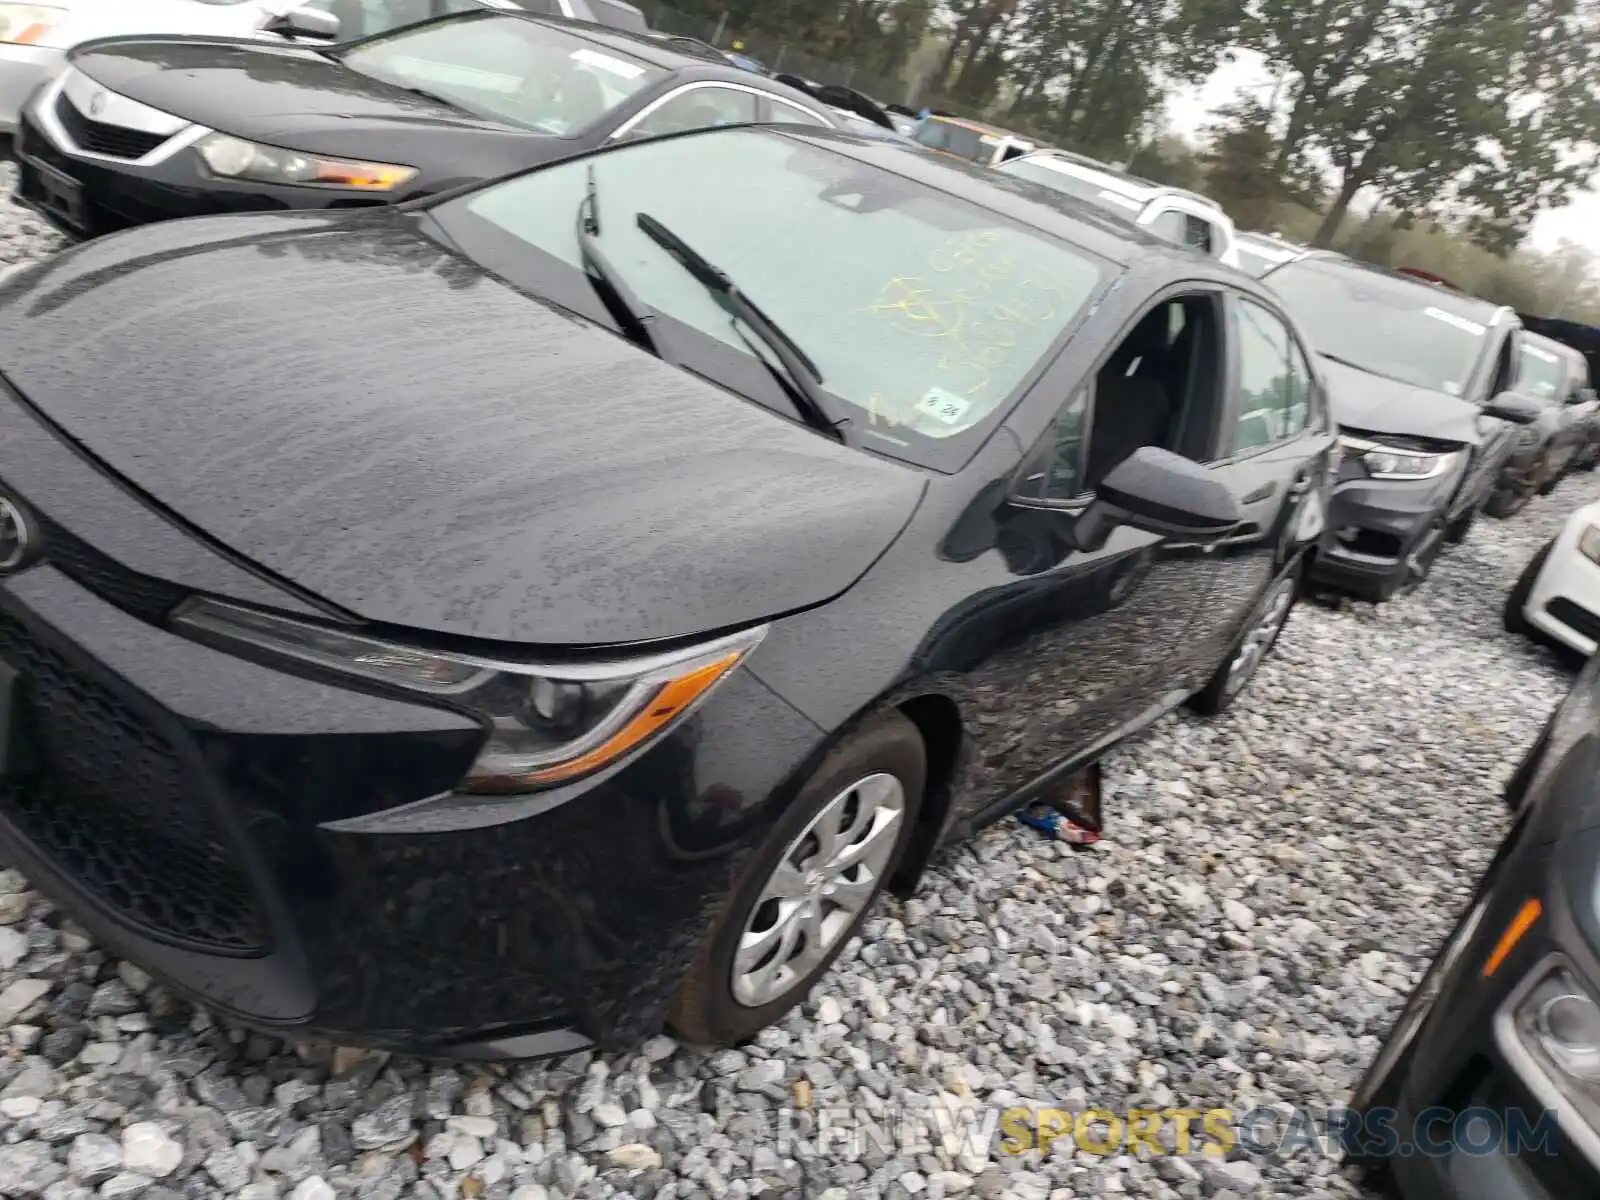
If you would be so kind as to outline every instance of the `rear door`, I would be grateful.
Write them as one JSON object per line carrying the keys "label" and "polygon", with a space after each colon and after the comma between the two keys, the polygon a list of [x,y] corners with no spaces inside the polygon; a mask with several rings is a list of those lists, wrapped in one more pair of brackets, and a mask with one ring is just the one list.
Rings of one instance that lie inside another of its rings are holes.
{"label": "rear door", "polygon": [[1203,638],[1219,661],[1274,579],[1319,538],[1325,526],[1328,494],[1332,483],[1335,434],[1322,389],[1311,365],[1314,359],[1282,312],[1259,299],[1231,293],[1227,298],[1227,363],[1224,403],[1212,471],[1226,483],[1237,499],[1245,521],[1239,531],[1210,550],[1212,606]]}

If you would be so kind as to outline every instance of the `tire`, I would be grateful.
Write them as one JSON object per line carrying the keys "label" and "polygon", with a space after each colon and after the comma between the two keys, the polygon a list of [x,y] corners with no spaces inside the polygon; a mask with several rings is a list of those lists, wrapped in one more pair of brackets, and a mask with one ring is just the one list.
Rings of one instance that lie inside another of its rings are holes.
{"label": "tire", "polygon": [[1508,633],[1531,636],[1535,632],[1524,616],[1523,611],[1533,587],[1555,543],[1555,539],[1551,539],[1536,554],[1521,574],[1507,598],[1503,614],[1503,626]]}
{"label": "tire", "polygon": [[[667,1015],[668,1024],[687,1041],[704,1046],[742,1042],[781,1017],[806,996],[865,918],[903,853],[916,822],[926,780],[926,750],[917,727],[896,711],[876,714],[834,746],[800,790],[749,863],[686,972]],[[829,899],[806,852],[821,853],[813,828],[842,804],[845,818],[872,803],[879,812],[868,829],[879,828],[882,846],[892,842],[887,855],[873,871],[850,865],[848,883],[867,883],[864,898],[854,896],[846,905]],[[787,926],[805,929],[799,917],[775,919],[785,907],[766,893],[784,861],[802,864],[790,875],[790,889],[803,895],[789,911],[803,913],[809,905],[820,905],[827,934],[824,951],[790,966],[789,959],[809,943],[778,938],[776,953],[741,965],[759,968],[734,979],[738,952],[749,925],[757,932]],[[886,824],[891,784],[899,788],[901,805],[897,831]],[[771,964],[767,988],[762,990],[759,966]]]}
{"label": "tire", "polygon": [[1452,545],[1461,543],[1466,537],[1475,524],[1478,514],[1477,510],[1473,509],[1460,516],[1446,526],[1444,537],[1445,542]]}
{"label": "tire", "polygon": [[1484,508],[1485,514],[1498,519],[1504,519],[1514,515],[1527,505],[1533,494],[1531,489],[1525,492],[1520,489],[1497,490],[1490,497]]}
{"label": "tire", "polygon": [[[1187,701],[1190,708],[1203,715],[1216,715],[1225,710],[1248,686],[1256,671],[1275,645],[1297,597],[1303,564],[1299,561],[1277,577],[1258,601],[1240,635],[1233,643],[1205,686]],[[1239,663],[1247,641],[1250,637],[1262,638],[1248,663]],[[1236,665],[1241,666],[1242,676],[1235,672]],[[1281,603],[1283,607],[1278,611],[1274,606]]]}

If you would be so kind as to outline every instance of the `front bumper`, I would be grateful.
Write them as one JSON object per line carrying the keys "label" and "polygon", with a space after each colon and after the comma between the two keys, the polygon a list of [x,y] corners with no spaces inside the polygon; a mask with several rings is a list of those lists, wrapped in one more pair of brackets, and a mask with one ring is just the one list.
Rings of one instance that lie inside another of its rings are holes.
{"label": "front bumper", "polygon": [[[44,89],[24,108],[18,121],[14,150],[20,168],[15,198],[72,238],[88,238],[139,225],[175,218],[241,212],[305,210],[377,206],[393,198],[335,188],[298,187],[222,179],[209,173],[192,145],[210,131],[200,126],[185,126],[151,148],[154,135],[132,136],[102,127],[95,135],[123,153],[143,152],[138,159],[91,152],[80,145],[62,118],[63,106],[71,105],[58,82]],[[97,124],[80,115],[71,118],[84,138],[84,128]]]}
{"label": "front bumper", "polygon": [[1393,481],[1370,478],[1348,462],[1334,488],[1329,507],[1328,530],[1313,562],[1312,580],[1375,601],[1387,600],[1410,579],[1409,561],[1415,555],[1431,552],[1430,539],[1437,537],[1462,479],[1459,470],[1431,480]]}
{"label": "front bumper", "polygon": [[[1536,837],[1505,852],[1492,868],[1480,895],[1484,912],[1444,980],[1398,1070],[1397,1102],[1387,1118],[1399,1139],[1384,1149],[1402,1200],[1561,1200],[1600,1195],[1600,1134],[1555,1091],[1510,1028],[1508,1014],[1531,979],[1555,956],[1594,996],[1600,996],[1600,966],[1592,927],[1575,906],[1592,903],[1593,865],[1600,857],[1600,828],[1576,835],[1589,844],[1580,854]],[[1594,755],[1579,751],[1549,780],[1554,805],[1577,802],[1593,787]],[[1528,898],[1540,898],[1544,910],[1492,974],[1485,974],[1496,945]],[[1585,859],[1581,879],[1565,877],[1574,859]]]}
{"label": "front bumper", "polygon": [[[621,1049],[656,1031],[682,974],[749,852],[773,822],[780,785],[816,747],[821,734],[747,671],[735,672],[689,721],[617,773],[527,802],[517,797],[425,813],[378,831],[369,819],[451,791],[484,736],[471,717],[331,676],[291,673],[176,636],[160,625],[175,593],[170,584],[130,571],[62,527],[103,475],[70,456],[55,481],[14,462],[21,449],[10,436],[0,441],[0,489],[41,514],[43,561],[0,579],[0,660],[19,674],[25,698],[12,756],[0,772],[0,852],[109,948],[232,1019],[286,1036],[389,1045],[455,1058],[554,1054],[592,1043]],[[144,510],[123,511],[120,527],[136,524]]]}
{"label": "front bumper", "polygon": [[1524,619],[1542,633],[1582,655],[1593,655],[1600,646],[1600,567],[1578,551],[1578,542],[1584,530],[1581,525],[1568,525],[1557,537],[1538,576],[1529,592],[1523,611]]}

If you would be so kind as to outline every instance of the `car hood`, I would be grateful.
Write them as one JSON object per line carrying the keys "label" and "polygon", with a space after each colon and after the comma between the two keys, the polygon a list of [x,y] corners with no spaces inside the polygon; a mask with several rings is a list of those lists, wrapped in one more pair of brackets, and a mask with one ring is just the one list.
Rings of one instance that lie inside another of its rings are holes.
{"label": "car hood", "polygon": [[1464,399],[1373,374],[1321,357],[1320,371],[1329,388],[1331,414],[1340,425],[1353,430],[1442,440],[1474,445],[1480,443],[1479,408]]}
{"label": "car hood", "polygon": [[79,246],[0,284],[0,375],[78,445],[164,508],[253,564],[361,618],[457,636],[539,645],[592,645],[684,637],[742,625],[821,603],[846,590],[897,537],[924,492],[924,473],[850,449],[644,353],[618,336],[522,294],[414,232],[415,217],[384,209],[361,217],[271,215],[200,219],[148,227]]}
{"label": "car hood", "polygon": [[316,153],[370,156],[411,152],[410,165],[431,165],[414,161],[418,149],[436,159],[457,155],[456,142],[553,143],[558,140],[522,127],[473,116],[453,106],[364,75],[310,48],[252,40],[144,38],[89,45],[72,52],[72,65],[101,86],[162,111],[232,135]]}

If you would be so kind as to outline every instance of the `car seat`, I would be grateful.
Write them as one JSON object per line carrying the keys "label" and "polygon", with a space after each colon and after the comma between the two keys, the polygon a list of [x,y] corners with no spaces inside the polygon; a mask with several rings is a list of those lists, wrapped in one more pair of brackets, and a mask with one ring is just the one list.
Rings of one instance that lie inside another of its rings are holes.
{"label": "car seat", "polygon": [[1085,484],[1092,490],[1114,469],[1141,446],[1165,444],[1171,420],[1171,401],[1165,388],[1148,372],[1153,360],[1165,356],[1169,346],[1166,308],[1162,307],[1141,321],[1098,374]]}

